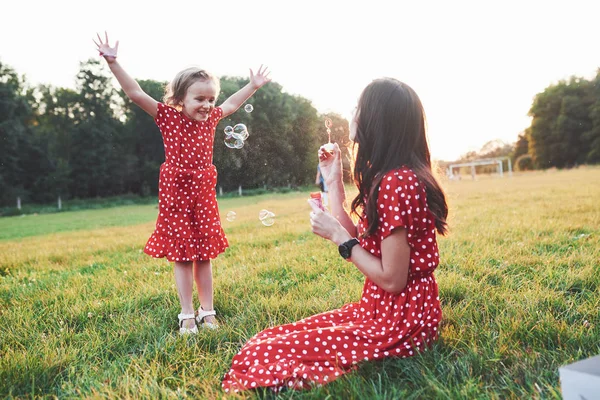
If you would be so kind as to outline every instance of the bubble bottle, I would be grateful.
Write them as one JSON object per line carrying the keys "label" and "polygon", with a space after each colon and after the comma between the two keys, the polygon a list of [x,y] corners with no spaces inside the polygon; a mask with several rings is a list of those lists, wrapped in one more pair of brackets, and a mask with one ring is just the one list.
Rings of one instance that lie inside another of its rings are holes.
{"label": "bubble bottle", "polygon": [[321,192],[311,192],[310,195],[309,202],[311,202],[316,205],[317,205],[317,207],[323,211],[325,211],[325,208],[322,202]]}

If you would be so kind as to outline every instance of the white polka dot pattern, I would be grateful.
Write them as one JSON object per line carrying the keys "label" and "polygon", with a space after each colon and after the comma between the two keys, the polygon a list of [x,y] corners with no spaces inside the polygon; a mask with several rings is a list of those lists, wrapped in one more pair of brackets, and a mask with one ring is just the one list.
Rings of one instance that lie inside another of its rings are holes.
{"label": "white polka dot pattern", "polygon": [[159,102],[157,116],[155,120],[162,134],[165,152],[165,162],[161,165],[159,180],[159,213],[155,230],[144,248],[145,253],[157,258],[165,257],[170,261],[183,261],[206,260],[214,258],[228,247],[228,242],[221,225],[216,198],[217,171],[212,161],[215,128],[222,115],[222,110],[219,106],[213,109],[207,121],[200,122],[187,118],[182,112]]}
{"label": "white polka dot pattern", "polygon": [[[418,180],[417,176],[409,168],[402,168],[387,173],[381,181],[378,198],[378,232],[367,240],[361,241],[361,246],[369,249],[374,255],[381,257],[381,243],[396,227],[403,227],[407,229],[408,241],[411,248],[410,263],[410,274],[415,275],[432,272],[439,264],[439,256],[436,238],[435,219],[428,209],[425,187]],[[365,219],[363,223],[359,222],[359,228],[363,231],[368,226]]]}
{"label": "white polka dot pattern", "polygon": [[[402,226],[408,230],[411,262],[407,286],[401,293],[394,295],[383,290],[366,278],[360,302],[348,304],[340,309],[319,314],[294,323],[266,329],[251,338],[233,358],[231,368],[225,375],[222,386],[226,393],[261,387],[269,387],[276,392],[285,388],[304,389],[325,384],[352,370],[358,362],[393,357],[403,357],[411,356],[424,349],[438,337],[438,328],[442,315],[438,295],[438,287],[432,272],[437,267],[438,259],[433,216],[428,212],[425,189],[411,170],[406,167],[387,173],[382,180],[378,199],[379,211],[379,227],[377,233],[361,240],[361,246],[380,258],[380,242],[395,228]],[[366,223],[359,225],[359,233],[365,232]]]}

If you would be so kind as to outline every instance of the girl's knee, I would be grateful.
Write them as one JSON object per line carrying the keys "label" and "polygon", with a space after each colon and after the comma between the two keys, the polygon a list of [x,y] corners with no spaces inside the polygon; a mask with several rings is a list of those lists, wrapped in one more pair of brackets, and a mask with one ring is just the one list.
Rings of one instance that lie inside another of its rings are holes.
{"label": "girl's knee", "polygon": [[198,260],[194,261],[194,266],[195,264],[196,268],[208,268],[211,266],[211,262],[210,259],[208,260]]}
{"label": "girl's knee", "polygon": [[177,268],[189,268],[193,266],[193,262],[189,261],[190,262],[185,262],[178,261],[174,262],[174,267]]}

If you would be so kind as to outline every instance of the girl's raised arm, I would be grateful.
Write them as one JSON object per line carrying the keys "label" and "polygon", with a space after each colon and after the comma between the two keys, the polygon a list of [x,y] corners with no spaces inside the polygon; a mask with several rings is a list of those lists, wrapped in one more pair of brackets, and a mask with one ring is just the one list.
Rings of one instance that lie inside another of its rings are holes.
{"label": "girl's raised arm", "polygon": [[262,86],[271,81],[271,80],[268,76],[271,72],[267,72],[267,68],[261,65],[256,74],[250,68],[250,81],[248,84],[232,95],[220,105],[223,111],[223,118],[233,113]]}
{"label": "girl's raised arm", "polygon": [[117,40],[114,47],[110,47],[107,34],[105,31],[105,41],[97,34],[99,43],[94,40],[94,42],[97,46],[101,56],[103,56],[107,62],[111,71],[117,79],[122,89],[131,100],[154,118],[156,118],[157,112],[158,102],[143,91],[137,82],[131,77],[125,71],[116,60],[118,47],[119,42]]}

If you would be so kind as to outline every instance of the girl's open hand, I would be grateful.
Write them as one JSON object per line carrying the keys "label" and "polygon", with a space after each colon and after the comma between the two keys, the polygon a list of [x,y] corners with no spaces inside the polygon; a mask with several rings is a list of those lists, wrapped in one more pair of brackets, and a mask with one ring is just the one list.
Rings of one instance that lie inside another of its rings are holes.
{"label": "girl's open hand", "polygon": [[263,67],[263,65],[261,65],[255,76],[251,68],[250,71],[250,81],[253,86],[257,89],[261,87],[267,83],[271,81],[271,78],[268,77],[269,73],[270,75],[270,71],[267,72],[268,67]]}
{"label": "girl's open hand", "polygon": [[97,35],[99,43],[93,40],[97,47],[100,55],[104,57],[108,63],[112,63],[116,60],[119,42],[117,40],[114,47],[109,46],[109,41],[107,33],[105,31],[105,40],[104,42],[98,33]]}

